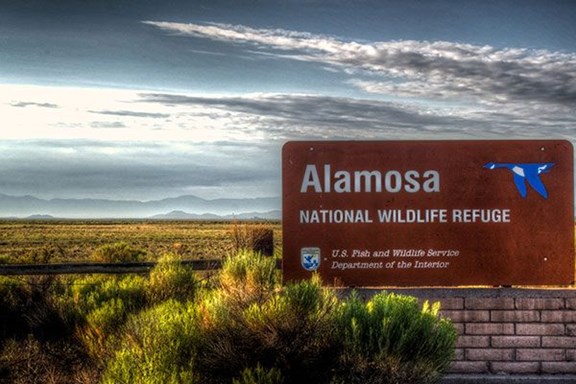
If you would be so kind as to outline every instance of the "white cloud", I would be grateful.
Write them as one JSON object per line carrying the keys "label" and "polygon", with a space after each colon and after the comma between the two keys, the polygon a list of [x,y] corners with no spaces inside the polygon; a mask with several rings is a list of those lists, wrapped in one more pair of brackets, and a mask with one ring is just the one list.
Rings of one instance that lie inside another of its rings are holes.
{"label": "white cloud", "polygon": [[253,141],[260,138],[247,132],[236,130],[234,126],[242,117],[206,107],[185,106],[152,104],[143,100],[138,90],[124,90],[12,85],[0,85],[0,115],[6,128],[0,131],[0,140],[59,139],[115,141],[119,142],[138,141],[150,142],[167,141],[217,142],[222,141]]}
{"label": "white cloud", "polygon": [[377,79],[364,80],[354,79],[351,83],[368,92],[390,94],[398,96],[431,99],[452,99],[465,98],[486,103],[525,102],[535,102],[564,105],[571,107],[576,106],[576,54],[514,48],[498,49],[491,47],[441,41],[437,42],[417,41],[363,42],[347,41],[328,36],[277,29],[257,29],[239,25],[217,24],[189,24],[166,22],[146,21],[145,23],[175,34],[235,43],[248,44],[282,57],[315,62],[331,66],[350,74],[368,74]]}

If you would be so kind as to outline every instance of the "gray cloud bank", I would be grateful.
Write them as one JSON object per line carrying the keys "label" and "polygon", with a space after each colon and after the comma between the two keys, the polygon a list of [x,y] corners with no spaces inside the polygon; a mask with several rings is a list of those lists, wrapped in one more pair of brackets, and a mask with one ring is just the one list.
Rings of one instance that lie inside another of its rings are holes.
{"label": "gray cloud bank", "polygon": [[535,105],[490,107],[475,105],[470,106],[446,107],[429,106],[422,104],[395,103],[376,100],[309,95],[268,95],[213,97],[150,93],[141,95],[144,101],[169,105],[204,107],[213,110],[213,118],[217,119],[220,113],[233,113],[242,116],[243,125],[237,125],[235,129],[261,133],[269,141],[338,139],[394,139],[473,138],[550,137],[563,138],[575,141],[576,133],[573,129],[576,119],[572,111],[565,111],[561,108],[534,106]]}
{"label": "gray cloud bank", "polygon": [[[78,140],[26,140],[6,142],[0,145],[0,149],[6,154],[9,145],[9,155],[1,156],[3,165],[0,171],[0,193],[15,195],[31,195],[44,198],[81,198],[85,197],[115,199],[130,199],[149,200],[197,193],[207,190],[206,197],[226,197],[217,191],[229,189],[232,195],[243,197],[279,195],[270,186],[279,182],[274,163],[268,160],[269,152],[264,156],[253,153],[259,150],[223,143],[217,145],[164,142],[159,143],[131,142],[116,145],[107,142]],[[61,149],[74,149],[73,153],[62,154]],[[265,163],[259,163],[264,157]],[[256,194],[259,188],[262,193]]]}
{"label": "gray cloud bank", "polygon": [[[156,141],[141,141],[136,138],[126,142],[118,142],[74,139],[66,140],[25,140],[0,143],[2,167],[0,171],[0,193],[29,194],[41,197],[84,197],[153,199],[192,193],[218,197],[234,196],[251,197],[280,195],[280,156],[282,144],[289,140],[357,140],[562,138],[576,142],[573,114],[555,114],[553,118],[543,118],[542,110],[532,107],[514,108],[436,107],[414,104],[311,95],[271,94],[215,97],[160,93],[135,93],[136,110],[103,111],[107,115],[116,119],[109,124],[128,124],[133,115],[139,117],[138,124],[153,122],[156,129],[171,120],[178,122],[183,130],[193,132],[199,118],[208,119],[221,130],[237,132],[248,139],[241,141],[215,138],[211,141],[190,138],[185,141],[170,140]],[[143,104],[149,104],[156,113],[141,113]]]}

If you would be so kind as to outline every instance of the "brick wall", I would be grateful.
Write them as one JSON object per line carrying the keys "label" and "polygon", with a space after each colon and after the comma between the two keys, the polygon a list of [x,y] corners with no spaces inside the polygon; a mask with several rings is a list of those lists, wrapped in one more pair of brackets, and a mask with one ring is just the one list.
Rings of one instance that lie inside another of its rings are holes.
{"label": "brick wall", "polygon": [[[441,301],[442,315],[451,318],[459,333],[455,358],[450,373],[459,374],[525,374],[538,375],[561,374],[576,374],[576,289],[529,289],[507,288],[481,289],[399,289],[393,288],[386,291],[415,296],[422,300]],[[375,290],[361,290],[366,297],[379,291]]]}

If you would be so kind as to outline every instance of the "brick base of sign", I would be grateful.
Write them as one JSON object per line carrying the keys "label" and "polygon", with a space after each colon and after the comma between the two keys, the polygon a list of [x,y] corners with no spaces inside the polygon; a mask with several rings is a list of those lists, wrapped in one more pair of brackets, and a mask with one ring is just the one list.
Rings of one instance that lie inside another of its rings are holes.
{"label": "brick base of sign", "polygon": [[576,375],[543,374],[537,375],[526,375],[518,374],[512,375],[502,374],[498,375],[474,374],[447,374],[440,380],[440,384],[572,384],[576,383]]}
{"label": "brick base of sign", "polygon": [[[421,289],[387,288],[386,291],[418,297],[422,301],[441,302],[442,315],[451,319],[459,333],[453,364],[449,372],[453,377],[471,375],[478,377],[496,377],[520,375],[534,377],[553,376],[559,378],[566,375],[576,375],[576,289],[466,288],[449,289],[431,288]],[[358,289],[360,294],[367,298],[380,291],[380,289]]]}

